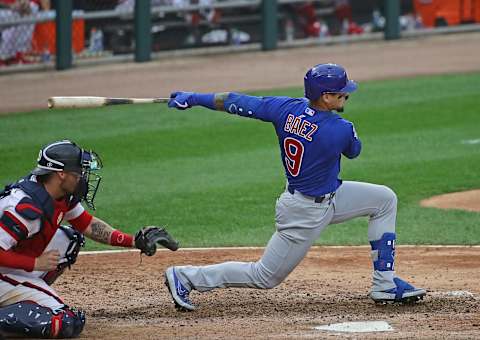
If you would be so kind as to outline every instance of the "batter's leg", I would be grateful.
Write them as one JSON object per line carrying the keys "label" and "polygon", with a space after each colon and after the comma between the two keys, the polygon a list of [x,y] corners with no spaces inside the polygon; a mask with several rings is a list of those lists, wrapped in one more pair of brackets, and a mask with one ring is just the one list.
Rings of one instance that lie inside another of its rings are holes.
{"label": "batter's leg", "polygon": [[401,295],[425,295],[425,291],[421,289],[417,289],[407,284],[403,281],[395,277],[394,267],[395,247],[396,236],[395,231],[397,207],[397,198],[395,193],[387,186],[359,182],[345,181],[336,192],[334,203],[335,212],[330,224],[340,223],[356,217],[365,216],[369,218],[368,227],[368,238],[372,248],[371,254],[374,266],[372,292],[381,292],[390,291],[394,292],[393,297],[398,300]]}
{"label": "batter's leg", "polygon": [[313,242],[309,240],[309,237],[316,238],[318,235],[313,229],[307,233],[301,232],[307,240],[302,240],[294,239],[282,232],[275,232],[268,244],[263,255],[259,261],[255,262],[227,262],[213,265],[203,266],[185,266],[175,267],[177,275],[188,290],[194,289],[200,291],[208,291],[215,288],[238,287],[244,287],[266,289],[273,288],[282,282],[304,257]]}
{"label": "batter's leg", "polygon": [[[360,182],[344,181],[336,193],[334,205],[335,209],[334,215],[331,222],[333,224],[343,222],[357,217],[364,216],[369,218],[368,225],[368,238],[370,242],[378,240],[386,233],[395,233],[397,202],[397,198],[394,192],[386,186]],[[373,277],[373,290],[384,290],[396,287],[393,281],[394,275],[393,269],[385,271],[374,270]],[[372,257],[375,258],[377,251],[372,249]]]}
{"label": "batter's leg", "polygon": [[[166,273],[168,285],[174,299],[178,302],[173,289],[181,285],[180,294],[185,291],[187,294],[192,289],[204,292],[215,288],[236,287],[244,287],[264,289],[273,288],[282,282],[304,257],[313,243],[318,237],[333,216],[333,207],[328,202],[321,204],[295,199],[290,193],[283,193],[277,204],[277,230],[272,237],[266,247],[263,255],[258,262],[228,262],[206,266],[181,266],[168,268]],[[195,309],[189,302],[181,307],[189,309]]]}

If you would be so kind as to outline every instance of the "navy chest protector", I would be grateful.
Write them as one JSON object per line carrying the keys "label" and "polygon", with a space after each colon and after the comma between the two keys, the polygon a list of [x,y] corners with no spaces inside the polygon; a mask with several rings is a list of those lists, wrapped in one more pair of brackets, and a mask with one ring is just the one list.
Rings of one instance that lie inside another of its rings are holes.
{"label": "navy chest protector", "polygon": [[[25,192],[29,196],[22,199],[17,205],[15,209],[22,217],[30,220],[34,220],[40,217],[42,218],[42,228],[46,219],[53,225],[54,208],[54,204],[53,200],[42,184],[32,180],[34,176],[28,176],[15,183],[7,185],[0,193],[0,199],[10,195],[12,190],[18,188]],[[80,201],[75,195],[71,195],[67,198],[69,207],[72,208]]]}

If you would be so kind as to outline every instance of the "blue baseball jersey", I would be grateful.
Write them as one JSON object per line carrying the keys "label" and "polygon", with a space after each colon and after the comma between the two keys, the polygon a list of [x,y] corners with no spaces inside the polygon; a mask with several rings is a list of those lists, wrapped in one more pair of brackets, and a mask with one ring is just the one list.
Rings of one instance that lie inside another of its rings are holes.
{"label": "blue baseball jersey", "polygon": [[223,106],[227,112],[272,123],[275,128],[278,139],[285,172],[290,188],[310,196],[319,196],[333,192],[343,183],[339,178],[341,154],[351,159],[357,157],[361,151],[361,143],[351,122],[330,111],[320,111],[309,107],[309,101],[305,98],[275,97],[259,97],[230,93]]}

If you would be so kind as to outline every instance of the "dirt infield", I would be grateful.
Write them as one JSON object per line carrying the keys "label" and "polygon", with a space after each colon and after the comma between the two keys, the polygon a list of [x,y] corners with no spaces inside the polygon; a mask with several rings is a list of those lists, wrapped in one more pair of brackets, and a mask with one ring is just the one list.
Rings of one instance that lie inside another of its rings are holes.
{"label": "dirt infield", "polygon": [[303,76],[308,68],[321,62],[335,62],[344,65],[353,79],[363,80],[443,73],[480,71],[480,33],[469,33],[385,42],[373,42],[281,50],[265,53],[260,52],[231,54],[190,58],[175,58],[141,64],[130,63],[75,69],[62,72],[45,72],[25,74],[5,75],[0,77],[0,112],[14,112],[42,108],[46,108],[46,99],[51,96],[74,95],[84,95],[120,97],[157,97],[168,96],[173,90],[214,91],[235,91],[289,87],[300,87],[303,83]]}
{"label": "dirt infield", "polygon": [[[415,305],[376,305],[366,296],[369,290],[371,267],[368,247],[314,247],[300,265],[280,286],[271,290],[239,289],[221,289],[206,293],[192,292],[192,300],[199,306],[198,310],[188,313],[176,312],[163,283],[163,271],[172,264],[207,264],[231,260],[256,261],[261,255],[262,249],[181,250],[177,252],[161,251],[151,258],[143,257],[141,262],[137,252],[80,256],[77,264],[54,285],[67,304],[84,308],[87,312],[87,325],[82,338],[113,339],[208,338],[320,338],[334,335],[323,331],[314,330],[313,327],[324,324],[351,321],[380,320],[387,321],[395,330],[388,333],[388,338],[479,338],[480,332],[480,247],[401,247],[397,249],[397,275],[429,290],[426,299]],[[359,338],[386,337],[385,333],[347,333],[342,336]]]}
{"label": "dirt infield", "polygon": [[420,202],[420,205],[426,207],[433,207],[443,209],[453,209],[471,211],[476,212],[480,212],[480,190],[469,190],[471,191],[458,192],[450,193],[431,197]]}

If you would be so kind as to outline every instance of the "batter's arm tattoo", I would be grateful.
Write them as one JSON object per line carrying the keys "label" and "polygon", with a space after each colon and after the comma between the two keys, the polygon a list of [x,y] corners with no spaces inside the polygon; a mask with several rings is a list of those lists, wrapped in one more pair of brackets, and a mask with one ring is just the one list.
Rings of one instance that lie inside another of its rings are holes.
{"label": "batter's arm tattoo", "polygon": [[91,222],[85,231],[84,234],[91,239],[104,244],[110,244],[110,241],[112,233],[115,229],[114,229],[109,225],[105,222],[95,217],[93,217]]}
{"label": "batter's arm tattoo", "polygon": [[215,96],[215,103],[216,109],[221,111],[225,111],[224,106],[224,104],[228,97],[230,93],[231,92],[226,92],[222,93],[216,93]]}

